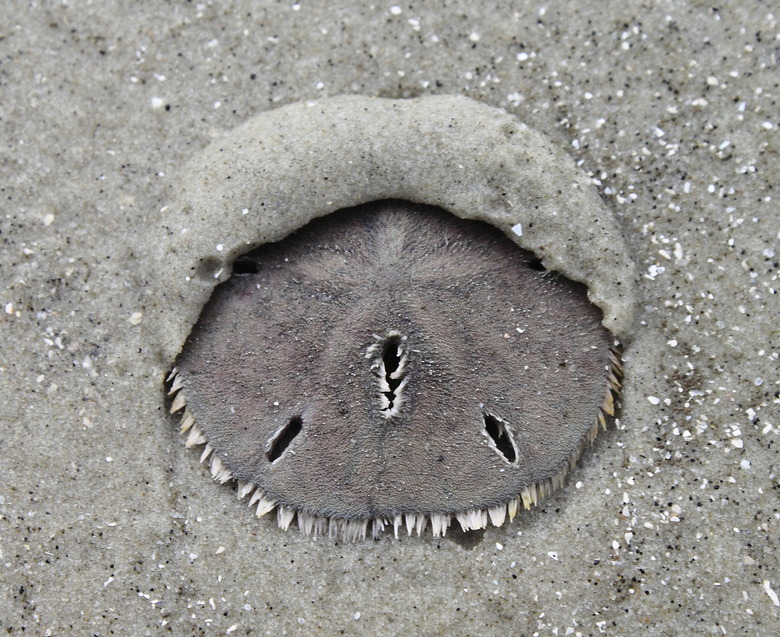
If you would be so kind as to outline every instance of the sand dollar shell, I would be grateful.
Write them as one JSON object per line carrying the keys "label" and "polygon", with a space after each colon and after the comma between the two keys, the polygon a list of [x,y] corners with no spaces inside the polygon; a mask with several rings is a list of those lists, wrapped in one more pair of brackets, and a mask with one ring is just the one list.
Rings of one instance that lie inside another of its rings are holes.
{"label": "sand dollar shell", "polygon": [[323,533],[335,521],[350,535],[362,535],[369,524],[415,525],[430,520],[438,536],[455,517],[465,529],[482,528],[489,518],[498,523],[559,485],[612,406],[613,336],[601,325],[601,311],[588,300],[584,286],[542,269],[538,260],[483,222],[462,220],[440,210],[401,202],[387,202],[336,213],[314,222],[280,243],[266,245],[236,262],[237,274],[216,288],[177,361],[176,387],[193,443],[208,442],[205,454],[217,479],[235,478],[257,495],[261,514],[275,504],[284,527],[296,512],[302,528]]}
{"label": "sand dollar shell", "polygon": [[260,116],[216,142],[192,163],[178,195],[168,209],[160,260],[172,279],[158,328],[162,359],[177,360],[169,388],[189,446],[203,445],[202,456],[219,482],[238,481],[238,496],[247,497],[260,515],[276,509],[280,526],[287,528],[296,519],[303,532],[357,538],[390,526],[442,535],[455,519],[465,530],[501,523],[556,488],[612,410],[620,369],[615,340],[629,341],[635,308],[634,271],[617,224],[581,172],[543,137],[505,113],[462,98],[441,97],[399,101],[346,97],[280,109]]}

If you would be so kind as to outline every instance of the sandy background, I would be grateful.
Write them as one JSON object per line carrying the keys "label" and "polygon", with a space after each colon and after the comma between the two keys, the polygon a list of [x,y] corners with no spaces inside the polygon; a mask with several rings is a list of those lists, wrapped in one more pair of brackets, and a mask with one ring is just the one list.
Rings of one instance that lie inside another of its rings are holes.
{"label": "sandy background", "polygon": [[[27,3],[11,0],[0,19],[1,220],[0,225],[0,453],[0,626],[8,634],[290,634],[563,635],[770,634],[780,632],[779,484],[778,262],[780,258],[777,19],[758,3],[616,3],[588,9],[578,3],[490,5],[462,2],[365,5],[356,1],[320,8],[304,3]],[[397,98],[456,93],[504,108],[548,135],[580,163],[620,221],[639,268],[643,313],[628,351],[624,411],[618,428],[602,436],[560,493],[508,526],[476,534],[344,544],[280,532],[272,519],[257,521],[229,489],[213,483],[178,439],[142,325],[154,307],[143,294],[157,275],[147,259],[150,238],[187,159],[221,134],[274,105],[344,93]]]}

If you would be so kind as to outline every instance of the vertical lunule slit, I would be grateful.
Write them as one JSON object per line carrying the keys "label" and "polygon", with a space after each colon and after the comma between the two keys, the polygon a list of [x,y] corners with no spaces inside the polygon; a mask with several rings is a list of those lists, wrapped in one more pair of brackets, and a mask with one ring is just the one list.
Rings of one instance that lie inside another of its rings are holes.
{"label": "vertical lunule slit", "polygon": [[406,371],[408,359],[408,352],[404,338],[398,332],[392,331],[384,338],[370,347],[368,356],[379,354],[375,359],[371,367],[379,386],[379,405],[382,416],[386,418],[390,418],[398,414],[404,401],[403,391],[408,381]]}

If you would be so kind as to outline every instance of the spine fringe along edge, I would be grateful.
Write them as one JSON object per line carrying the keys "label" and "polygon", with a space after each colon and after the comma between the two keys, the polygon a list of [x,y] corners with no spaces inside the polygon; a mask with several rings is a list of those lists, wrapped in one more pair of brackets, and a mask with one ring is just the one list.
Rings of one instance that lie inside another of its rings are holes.
{"label": "spine fringe along edge", "polygon": [[189,448],[203,445],[200,462],[207,462],[212,478],[221,484],[236,482],[238,499],[249,497],[248,506],[256,506],[256,517],[261,517],[276,509],[278,526],[287,531],[296,517],[298,527],[302,534],[315,537],[324,536],[350,541],[365,540],[369,533],[376,539],[391,525],[395,537],[399,538],[399,529],[405,528],[409,536],[415,531],[419,537],[429,524],[434,538],[444,537],[454,518],[464,531],[483,529],[490,523],[494,526],[501,526],[508,517],[511,522],[521,508],[527,510],[563,486],[567,474],[574,468],[584,449],[593,443],[601,429],[607,430],[607,418],[615,417],[615,399],[620,395],[623,368],[619,346],[611,348],[606,392],[590,430],[555,475],[539,483],[529,485],[519,494],[508,502],[484,509],[472,509],[460,512],[423,514],[415,513],[398,514],[391,518],[340,518],[315,515],[279,505],[267,497],[255,483],[236,480],[209,443],[188,407],[177,367],[172,370],[166,382],[170,384],[168,394],[172,399],[170,414],[182,411],[180,429],[181,434],[186,435],[185,445]]}

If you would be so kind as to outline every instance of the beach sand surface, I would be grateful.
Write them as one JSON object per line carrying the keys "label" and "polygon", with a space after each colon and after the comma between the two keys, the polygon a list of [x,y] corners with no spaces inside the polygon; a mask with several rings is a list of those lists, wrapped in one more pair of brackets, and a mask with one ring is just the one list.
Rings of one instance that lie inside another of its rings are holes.
{"label": "beach sand surface", "polygon": [[[10,635],[333,635],[767,635],[780,633],[780,468],[780,281],[778,22],[765,3],[556,3],[321,3],[223,3],[105,2],[31,3],[7,0],[0,30],[0,397],[0,629]],[[588,450],[562,490],[505,526],[475,532],[348,543],[281,531],[272,516],[258,520],[229,486],[216,484],[181,441],[163,394],[166,365],[148,332],[165,300],[153,298],[167,274],[154,266],[154,238],[191,157],[245,121],[274,107],[345,94],[401,99],[433,95],[461,95],[504,110],[550,137],[591,179],[621,228],[638,272],[639,315],[626,351],[623,409],[618,422]]]}

